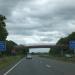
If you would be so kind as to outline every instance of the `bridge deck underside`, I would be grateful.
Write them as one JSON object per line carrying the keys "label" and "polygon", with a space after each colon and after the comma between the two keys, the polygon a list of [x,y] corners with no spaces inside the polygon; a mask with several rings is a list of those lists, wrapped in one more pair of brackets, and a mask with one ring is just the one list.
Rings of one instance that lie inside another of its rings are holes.
{"label": "bridge deck underside", "polygon": [[37,46],[26,46],[26,48],[51,48],[62,47],[60,48],[64,47],[62,46],[51,45],[39,45]]}

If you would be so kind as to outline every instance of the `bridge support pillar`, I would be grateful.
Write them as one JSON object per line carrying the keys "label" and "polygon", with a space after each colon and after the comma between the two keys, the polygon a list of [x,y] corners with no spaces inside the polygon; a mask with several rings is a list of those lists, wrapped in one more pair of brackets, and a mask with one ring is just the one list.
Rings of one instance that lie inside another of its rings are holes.
{"label": "bridge support pillar", "polygon": [[29,48],[27,46],[25,49],[25,53],[26,57],[29,52]]}

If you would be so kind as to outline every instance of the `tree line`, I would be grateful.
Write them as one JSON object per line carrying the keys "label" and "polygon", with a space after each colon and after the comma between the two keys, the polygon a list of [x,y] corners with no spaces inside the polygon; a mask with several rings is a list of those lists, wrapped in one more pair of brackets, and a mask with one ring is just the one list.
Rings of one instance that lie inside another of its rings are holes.
{"label": "tree line", "polygon": [[[4,51],[0,51],[0,56],[5,55],[12,55],[12,50],[14,53],[14,50],[16,54],[25,54],[29,51],[26,49],[25,48],[23,45],[18,46],[18,44],[11,40],[6,40],[8,35],[9,35],[7,30],[6,27],[6,22],[5,24],[6,17],[2,15],[0,15],[0,41],[4,41],[6,44],[6,50]],[[16,47],[17,47],[17,48],[16,49]]]}
{"label": "tree line", "polygon": [[69,42],[73,40],[75,40],[75,32],[72,32],[72,33],[67,36],[68,37],[60,38],[56,44],[57,45],[63,45],[67,47],[59,48],[60,47],[56,48],[51,48],[49,52],[50,56],[51,55],[57,56],[56,55],[60,56],[62,51],[63,51],[63,55],[67,53],[72,54],[74,54],[74,50],[69,48]]}

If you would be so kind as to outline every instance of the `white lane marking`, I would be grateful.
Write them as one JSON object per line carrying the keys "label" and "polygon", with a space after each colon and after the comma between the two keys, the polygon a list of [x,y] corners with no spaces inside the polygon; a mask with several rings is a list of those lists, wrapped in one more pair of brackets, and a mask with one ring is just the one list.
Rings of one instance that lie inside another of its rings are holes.
{"label": "white lane marking", "polygon": [[22,62],[25,58],[22,59],[16,64],[6,72],[3,74],[6,75],[10,72]]}
{"label": "white lane marking", "polygon": [[47,64],[46,66],[47,68],[51,68],[51,66]]}

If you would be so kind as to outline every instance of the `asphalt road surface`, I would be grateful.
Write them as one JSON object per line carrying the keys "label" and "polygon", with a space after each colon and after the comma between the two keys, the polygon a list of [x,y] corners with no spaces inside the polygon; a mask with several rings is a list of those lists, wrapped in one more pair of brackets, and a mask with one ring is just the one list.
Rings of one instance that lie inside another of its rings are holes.
{"label": "asphalt road surface", "polygon": [[27,59],[23,58],[17,65],[13,67],[5,73],[3,74],[6,75],[75,75],[75,64],[72,64],[63,62],[50,59],[42,58],[41,58],[37,56],[33,56],[33,58],[31,59]]}

